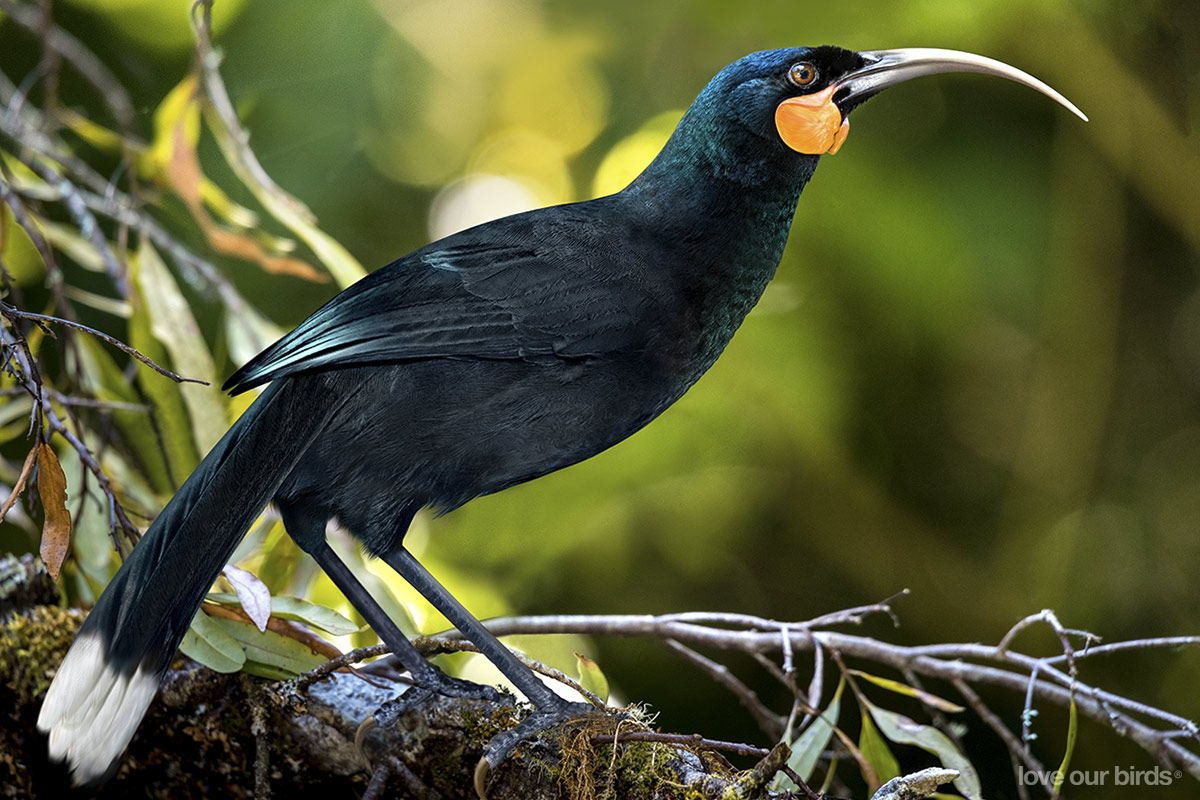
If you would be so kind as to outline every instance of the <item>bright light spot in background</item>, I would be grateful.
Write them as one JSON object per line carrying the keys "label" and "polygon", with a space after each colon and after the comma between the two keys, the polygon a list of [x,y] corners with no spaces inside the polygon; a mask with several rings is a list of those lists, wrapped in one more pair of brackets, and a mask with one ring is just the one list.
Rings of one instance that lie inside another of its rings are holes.
{"label": "bright light spot in background", "polygon": [[429,220],[430,240],[436,240],[473,226],[505,216],[540,207],[536,196],[526,185],[512,178],[494,175],[470,175],[442,189],[435,198],[431,206]]}
{"label": "bright light spot in background", "polygon": [[487,75],[480,67],[500,63],[512,53],[545,36],[539,9],[532,3],[515,0],[500,2],[493,0],[375,0],[374,4],[378,12],[400,36],[419,51],[422,57],[436,67],[442,79],[460,75],[476,80]]}
{"label": "bright light spot in background", "polygon": [[591,144],[608,123],[609,89],[594,59],[601,50],[600,41],[588,34],[550,32],[537,4],[486,0],[424,0],[420,2],[375,1],[375,7],[401,40],[383,49],[374,69],[372,85],[378,120],[362,131],[368,156],[376,168],[398,182],[433,188],[463,174],[479,172],[514,176],[534,191],[543,205],[576,199],[566,160]]}
{"label": "bright light spot in background", "polygon": [[467,172],[474,174],[506,175],[520,181],[533,191],[541,205],[553,205],[575,200],[574,184],[567,165],[562,147],[555,141],[529,129],[509,129],[489,137],[470,158]]}
{"label": "bright light spot in background", "polygon": [[651,118],[636,132],[617,143],[604,158],[596,173],[593,184],[593,196],[602,196],[614,193],[624,188],[650,163],[666,142],[683,115],[682,111],[675,110],[662,113]]}
{"label": "bright light spot in background", "polygon": [[599,48],[593,40],[573,35],[565,39],[543,41],[535,48],[528,49],[508,62],[505,77],[499,88],[499,117],[505,125],[528,127],[555,141],[570,155],[581,151],[597,137],[605,125],[608,108],[608,89],[591,59]]}

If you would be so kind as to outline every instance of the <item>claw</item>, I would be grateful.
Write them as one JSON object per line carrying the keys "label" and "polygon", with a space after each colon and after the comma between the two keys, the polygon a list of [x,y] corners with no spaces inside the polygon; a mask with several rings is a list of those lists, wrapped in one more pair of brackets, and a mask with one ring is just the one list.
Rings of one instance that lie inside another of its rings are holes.
{"label": "claw", "polygon": [[486,785],[490,771],[507,759],[518,746],[546,730],[556,727],[583,716],[596,713],[597,709],[589,704],[564,702],[547,709],[537,709],[516,727],[499,733],[489,741],[474,771],[474,787],[479,800],[487,800]]}

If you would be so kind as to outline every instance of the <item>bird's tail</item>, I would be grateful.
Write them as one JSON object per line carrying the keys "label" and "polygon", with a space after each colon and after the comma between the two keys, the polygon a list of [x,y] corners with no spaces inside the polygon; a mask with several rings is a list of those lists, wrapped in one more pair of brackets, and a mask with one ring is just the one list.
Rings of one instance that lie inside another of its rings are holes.
{"label": "bird's tail", "polygon": [[68,760],[76,783],[96,783],[107,777],[132,737],[203,598],[258,513],[266,505],[319,430],[327,409],[281,382],[268,388],[216,445],[163,510],[113,578],[86,619],[47,692],[37,721],[38,730],[49,734],[49,753],[54,760]]}

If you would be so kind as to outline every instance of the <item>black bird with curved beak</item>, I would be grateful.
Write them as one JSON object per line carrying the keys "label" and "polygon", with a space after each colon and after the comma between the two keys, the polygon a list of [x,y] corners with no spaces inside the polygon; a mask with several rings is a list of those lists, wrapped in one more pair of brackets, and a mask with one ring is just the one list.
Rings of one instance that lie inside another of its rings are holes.
{"label": "black bird with curved beak", "polygon": [[67,760],[77,783],[96,783],[110,774],[137,728],[198,606],[254,518],[269,501],[277,504],[289,534],[332,578],[421,687],[449,695],[476,696],[492,690],[449,678],[425,661],[325,542],[326,523],[334,518],[412,584],[498,667],[536,708],[525,723],[491,741],[480,766],[495,766],[524,738],[582,711],[549,691],[403,548],[404,535],[415,512],[427,506],[443,511],[583,460],[627,438],[671,405],[715,362],[776,271],[800,195],[823,154],[836,152],[847,137],[850,111],[887,87],[916,77],[947,72],[980,72],[1014,80],[1053,98],[1085,120],[1080,110],[1044,83],[1002,62],[955,51],[919,49],[860,52],[827,46],[754,52],[722,69],[700,93],[659,155],[634,182],[618,194],[503,218],[434,242],[369,275],[340,294],[234,374],[225,386],[234,393],[270,384],[203,461],[150,527],[87,617],[50,688],[37,721],[53,758]]}

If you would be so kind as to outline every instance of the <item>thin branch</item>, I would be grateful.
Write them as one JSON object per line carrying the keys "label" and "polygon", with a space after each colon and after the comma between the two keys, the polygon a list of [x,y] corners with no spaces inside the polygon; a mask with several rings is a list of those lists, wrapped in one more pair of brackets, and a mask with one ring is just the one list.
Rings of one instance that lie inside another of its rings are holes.
{"label": "thin branch", "polygon": [[304,203],[278,186],[262,166],[249,144],[249,135],[241,124],[219,72],[220,58],[211,45],[212,16],[212,0],[196,0],[192,8],[193,27],[196,35],[198,59],[205,93],[213,110],[229,134],[236,151],[236,157],[253,181],[277,202],[289,208],[310,223],[315,223],[315,217]]}
{"label": "thin branch", "polygon": [[778,741],[784,733],[784,721],[762,703],[757,694],[731,672],[727,666],[715,661],[676,641],[668,639],[664,643],[668,648],[705,673],[717,683],[732,692],[752,716],[759,727],[770,740]]}
{"label": "thin branch", "polygon": [[742,743],[710,739],[698,734],[681,734],[634,730],[619,733],[615,736],[604,733],[597,733],[590,736],[593,742],[604,744],[621,743],[634,742],[651,742],[678,745],[694,749],[727,752],[742,756],[762,758],[770,753],[770,749]]}
{"label": "thin branch", "polygon": [[49,48],[69,63],[90,83],[95,87],[117,123],[127,135],[132,134],[135,126],[135,112],[129,94],[105,64],[77,38],[56,25],[47,25],[40,10],[28,5],[7,0],[0,0],[0,8],[18,25],[40,39]]}
{"label": "thin branch", "polygon": [[163,367],[149,357],[118,339],[103,332],[77,322],[49,315],[23,311],[0,300],[0,314],[12,320],[24,319],[43,324],[57,324],[81,331],[101,340],[120,350],[161,375],[179,383],[195,383],[208,386],[208,381],[181,376]]}
{"label": "thin branch", "polygon": [[[987,726],[992,729],[1003,742],[1014,760],[1014,764],[1023,763],[1027,769],[1037,774],[1045,774],[1045,767],[1023,744],[1021,740],[1008,728],[994,711],[984,703],[980,697],[968,683],[960,679],[956,679],[950,682]],[[1024,790],[1024,783],[1018,778],[1016,782],[1019,790]]]}

